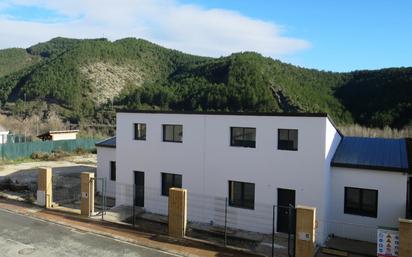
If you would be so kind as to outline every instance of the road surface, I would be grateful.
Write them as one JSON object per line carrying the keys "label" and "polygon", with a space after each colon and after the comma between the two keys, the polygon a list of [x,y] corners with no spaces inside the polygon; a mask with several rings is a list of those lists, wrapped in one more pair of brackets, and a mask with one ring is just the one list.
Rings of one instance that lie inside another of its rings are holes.
{"label": "road surface", "polygon": [[122,256],[126,257],[133,256],[154,256],[165,257],[178,256],[153,249],[136,245],[110,238],[86,232],[80,231],[64,226],[25,216],[0,209],[0,257],[28,256],[39,257],[52,257],[56,256],[60,257],[75,256],[88,256],[103,257]]}

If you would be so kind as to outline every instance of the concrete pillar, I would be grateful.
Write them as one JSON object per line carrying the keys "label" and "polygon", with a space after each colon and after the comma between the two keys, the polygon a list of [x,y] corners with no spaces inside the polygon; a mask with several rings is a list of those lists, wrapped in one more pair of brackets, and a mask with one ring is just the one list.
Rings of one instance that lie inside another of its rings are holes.
{"label": "concrete pillar", "polygon": [[315,232],[316,228],[316,208],[304,206],[296,206],[296,231],[295,254],[296,257],[313,257],[315,254],[315,244],[316,236]]}
{"label": "concrete pillar", "polygon": [[37,204],[46,208],[51,208],[52,206],[52,169],[49,167],[41,167],[43,168],[39,168],[38,175],[38,179],[37,200]]}
{"label": "concrete pillar", "polygon": [[168,211],[168,224],[169,236],[177,238],[184,238],[185,236],[187,221],[187,190],[179,188],[169,188]]}
{"label": "concrete pillar", "polygon": [[81,211],[81,215],[84,216],[88,217],[94,213],[94,177],[95,177],[94,173],[87,172],[83,172],[80,174],[81,182],[81,200],[80,205]]}
{"label": "concrete pillar", "polygon": [[412,255],[412,220],[404,219],[399,219],[399,257],[411,257]]}

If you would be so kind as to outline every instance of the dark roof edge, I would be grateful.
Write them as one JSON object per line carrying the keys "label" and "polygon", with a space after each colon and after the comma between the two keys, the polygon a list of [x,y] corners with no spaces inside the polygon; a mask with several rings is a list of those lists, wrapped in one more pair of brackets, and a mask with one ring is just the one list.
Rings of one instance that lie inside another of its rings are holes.
{"label": "dark roof edge", "polygon": [[106,142],[116,137],[116,136],[112,137],[111,137],[96,143],[95,146],[102,147],[112,148],[116,148],[116,145],[112,145],[106,144]]}
{"label": "dark roof edge", "polygon": [[332,162],[331,165],[333,167],[351,168],[360,169],[375,170],[393,172],[397,172],[408,173],[408,169],[406,168],[392,167],[378,166],[368,165],[356,164],[352,164],[340,163]]}
{"label": "dark roof edge", "polygon": [[228,115],[251,116],[279,116],[302,117],[328,117],[327,113],[299,113],[293,112],[295,113],[281,112],[232,112],[208,111],[204,112],[200,111],[171,111],[149,110],[117,110],[116,113],[136,113],[159,114],[177,114],[200,115]]}
{"label": "dark roof edge", "polygon": [[107,145],[96,143],[95,146],[98,147],[114,148],[116,148],[116,146],[111,145]]}

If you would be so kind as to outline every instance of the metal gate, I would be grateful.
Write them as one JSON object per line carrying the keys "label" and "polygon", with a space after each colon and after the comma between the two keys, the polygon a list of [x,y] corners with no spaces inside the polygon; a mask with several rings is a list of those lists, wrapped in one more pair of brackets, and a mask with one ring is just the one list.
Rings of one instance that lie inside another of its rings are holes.
{"label": "metal gate", "polygon": [[279,209],[284,210],[288,213],[288,221],[287,219],[288,224],[287,235],[288,233],[287,251],[288,257],[295,257],[295,251],[296,229],[296,209],[293,205],[285,206],[281,206],[273,205],[272,220],[272,247],[271,252],[272,252],[271,256],[273,257],[275,256],[274,245],[276,231],[275,228],[278,225],[277,220],[276,214],[276,212],[277,214]]}
{"label": "metal gate", "polygon": [[94,180],[95,184],[94,189],[95,187],[95,209],[96,215],[101,215],[103,219],[108,207],[107,202],[107,178],[95,178]]}
{"label": "metal gate", "polygon": [[290,205],[289,208],[289,223],[288,242],[288,256],[291,257],[295,257],[295,250],[296,230],[296,210],[294,206]]}
{"label": "metal gate", "polygon": [[80,209],[81,189],[80,174],[76,173],[53,173],[52,178],[52,192],[53,202],[61,206],[71,208]]}

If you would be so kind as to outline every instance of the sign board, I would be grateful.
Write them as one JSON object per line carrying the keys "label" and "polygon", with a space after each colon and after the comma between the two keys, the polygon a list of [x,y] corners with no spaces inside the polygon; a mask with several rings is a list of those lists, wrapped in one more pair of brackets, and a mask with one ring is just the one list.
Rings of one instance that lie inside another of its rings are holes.
{"label": "sign board", "polygon": [[311,238],[309,233],[303,232],[298,232],[298,239],[304,241],[310,241]]}
{"label": "sign board", "polygon": [[387,228],[378,228],[377,233],[377,256],[382,257],[397,257],[399,252],[399,232],[397,229]]}
{"label": "sign board", "polygon": [[46,198],[45,191],[42,191],[38,190],[37,193],[37,204],[40,206],[45,206],[46,202]]}

